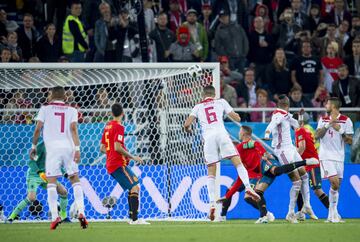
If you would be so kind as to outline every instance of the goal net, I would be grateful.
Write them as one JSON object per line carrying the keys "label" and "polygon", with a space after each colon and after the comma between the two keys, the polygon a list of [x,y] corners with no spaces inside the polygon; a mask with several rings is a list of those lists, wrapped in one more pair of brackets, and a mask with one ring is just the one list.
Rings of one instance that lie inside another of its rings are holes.
{"label": "goal net", "polygon": [[[50,88],[59,85],[66,87],[66,102],[78,109],[81,150],[80,179],[84,191],[86,214],[89,219],[99,220],[104,219],[124,219],[128,217],[127,193],[107,173],[105,167],[105,156],[100,153],[99,146],[103,128],[111,118],[110,107],[116,101],[124,106],[125,145],[129,151],[142,157],[146,164],[137,166],[131,163],[131,168],[140,180],[140,217],[151,219],[205,219],[208,211],[208,199],[206,187],[206,168],[203,158],[202,143],[198,126],[193,135],[186,134],[181,127],[191,108],[201,99],[202,86],[212,84],[219,88],[219,68],[217,64],[197,64],[202,67],[201,75],[191,76],[187,69],[194,64],[189,63],[115,64],[26,64],[12,65],[0,64],[0,129],[1,133],[0,152],[0,204],[3,208],[5,216],[9,215],[19,202],[27,196],[27,173],[32,134],[35,126],[34,119],[39,108],[47,102],[47,96]],[[36,200],[19,215],[18,220],[47,220],[49,216],[45,190],[38,187]],[[64,177],[58,180],[68,189],[69,198],[68,213],[70,216],[76,209],[73,203],[73,193],[69,181]]]}

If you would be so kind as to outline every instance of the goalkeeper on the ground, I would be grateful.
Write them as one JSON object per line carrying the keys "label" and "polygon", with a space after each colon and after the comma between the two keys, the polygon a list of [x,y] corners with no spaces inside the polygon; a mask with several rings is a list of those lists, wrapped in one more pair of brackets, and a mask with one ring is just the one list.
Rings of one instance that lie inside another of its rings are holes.
{"label": "goalkeeper on the ground", "polygon": [[[27,191],[27,197],[20,202],[16,207],[6,221],[11,222],[29,205],[36,200],[37,190],[39,186],[45,190],[47,186],[47,179],[45,173],[44,174],[45,168],[45,162],[46,152],[44,142],[40,142],[36,147],[37,155],[34,160],[29,160],[28,165],[29,166],[26,177]],[[67,191],[65,187],[61,183],[57,182],[57,190],[60,196],[60,216],[62,220],[68,221],[66,208],[68,204]]]}

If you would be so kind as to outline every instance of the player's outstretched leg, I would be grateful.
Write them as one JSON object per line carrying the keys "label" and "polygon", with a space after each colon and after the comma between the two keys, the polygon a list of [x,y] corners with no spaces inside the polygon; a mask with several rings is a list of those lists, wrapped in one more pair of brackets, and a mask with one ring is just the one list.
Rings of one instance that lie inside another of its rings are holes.
{"label": "player's outstretched leg", "polygon": [[14,221],[18,214],[19,214],[29,205],[30,205],[31,202],[27,196],[26,198],[21,201],[15,208],[7,219],[7,221],[11,223],[12,222]]}
{"label": "player's outstretched leg", "polygon": [[77,173],[75,174],[69,178],[72,185],[74,196],[75,203],[77,207],[78,211],[78,219],[80,223],[81,228],[85,229],[88,227],[88,223],[85,216],[84,205],[84,199],[83,190]]}

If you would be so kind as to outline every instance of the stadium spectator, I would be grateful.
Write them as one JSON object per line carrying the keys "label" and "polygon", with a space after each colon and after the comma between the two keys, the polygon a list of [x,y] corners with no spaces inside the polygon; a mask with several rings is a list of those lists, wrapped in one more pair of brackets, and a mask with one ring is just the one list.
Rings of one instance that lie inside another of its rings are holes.
{"label": "stadium spectator", "polygon": [[272,95],[273,95],[272,98],[276,101],[278,100],[278,96],[282,94],[288,94],[292,86],[290,69],[286,58],[284,49],[280,48],[278,48],[275,52],[275,54],[272,63],[269,64],[266,71],[266,79],[269,84],[269,89]]}
{"label": "stadium spectator", "polygon": [[330,42],[327,47],[327,55],[321,58],[322,68],[323,66],[324,80],[324,84],[328,92],[332,93],[332,85],[334,81],[338,79],[338,73],[337,68],[343,63],[342,59],[338,57],[338,51],[339,47],[337,43],[338,42]]}
{"label": "stadium spectator", "polygon": [[339,79],[334,82],[332,86],[332,94],[340,99],[342,103],[342,107],[360,107],[360,84],[359,79],[355,78],[349,77],[349,71],[347,65],[343,64],[338,67],[338,71]]}
{"label": "stadium spectator", "polygon": [[23,58],[26,62],[31,57],[36,55],[36,42],[39,36],[39,34],[34,25],[33,15],[29,14],[25,14],[23,18],[23,27],[21,27],[17,30],[19,47],[21,48],[23,56]]}
{"label": "stadium spectator", "polygon": [[327,101],[330,96],[330,95],[324,86],[319,86],[315,92],[314,98],[311,101],[314,107],[325,107],[325,105]]}
{"label": "stadium spectator", "polygon": [[312,33],[316,30],[318,25],[319,25],[321,21],[320,10],[320,6],[317,4],[313,4],[312,6],[311,4],[309,19],[309,25],[311,33]]}
{"label": "stadium spectator", "polygon": [[215,50],[217,54],[222,56],[224,55],[229,57],[230,70],[236,70],[241,71],[244,69],[247,55],[249,50],[249,45],[247,36],[244,30],[241,26],[236,23],[231,23],[229,13],[223,10],[219,14],[219,18],[220,24],[215,34]]}
{"label": "stadium spectator", "polygon": [[1,49],[1,62],[4,63],[10,62],[11,58],[11,52],[9,48],[5,47]]}
{"label": "stadium spectator", "polygon": [[184,22],[182,26],[186,26],[189,30],[191,38],[190,38],[192,43],[196,46],[197,51],[199,55],[200,61],[204,61],[207,59],[208,53],[208,39],[206,31],[204,27],[201,23],[197,22],[197,14],[196,10],[192,9],[189,9],[186,14],[186,21]]}
{"label": "stadium spectator", "polygon": [[214,3],[214,10],[216,15],[218,15],[223,11],[229,13],[229,22],[237,24],[246,28],[248,27],[248,22],[247,17],[248,19],[247,10],[247,1],[243,0],[215,0]]}
{"label": "stadium spectator", "polygon": [[[271,20],[271,18],[269,16],[269,10],[266,4],[258,3],[255,12],[255,21],[256,17],[262,17],[264,22],[264,29],[268,34],[272,33],[273,23]],[[253,29],[253,27],[252,25],[250,29]],[[254,22],[253,23],[254,25]]]}
{"label": "stadium spectator", "polygon": [[351,55],[346,57],[344,61],[345,63],[348,67],[349,71],[349,75],[359,78],[360,78],[360,40],[359,38],[352,40],[352,53]]}
{"label": "stadium spectator", "polygon": [[184,12],[180,10],[180,6],[178,0],[170,0],[169,11],[169,27],[171,31],[175,34],[176,34],[177,30],[182,24],[185,20]]}
{"label": "stadium spectator", "polygon": [[153,10],[152,11],[152,6],[153,2],[150,0],[144,0],[143,3],[144,8],[145,26],[146,33],[149,33],[155,29],[155,18]]}
{"label": "stadium spectator", "polygon": [[45,10],[46,12],[46,24],[55,23],[55,26],[59,33],[62,33],[63,24],[66,18],[66,14],[67,2],[69,1],[50,0],[46,0]]}
{"label": "stadium spectator", "polygon": [[96,50],[94,60],[96,62],[116,62],[116,45],[113,40],[116,40],[115,29],[115,18],[112,17],[111,9],[109,4],[103,1],[99,6],[99,10],[101,14],[101,18],[96,21],[95,26],[95,35],[94,35]]}
{"label": "stadium spectator", "polygon": [[237,88],[237,92],[239,99],[239,103],[245,102],[246,107],[253,106],[256,104],[257,100],[256,96],[256,92],[257,86],[255,80],[255,71],[252,69],[247,69],[245,72],[244,77],[244,81],[240,83],[239,88]]}
{"label": "stadium spectator", "polygon": [[199,18],[199,22],[203,25],[205,29],[209,36],[209,31],[211,30],[211,26],[213,23],[214,19],[214,15],[213,13],[211,4],[207,3],[203,3],[205,4],[202,4],[201,11],[202,14],[201,15]]}
{"label": "stadium spectator", "polygon": [[66,18],[63,28],[62,39],[62,47],[63,53],[67,55],[71,62],[84,62],[85,58],[85,53],[89,47],[86,41],[87,35],[85,31],[85,28],[82,22],[80,21],[79,16],[81,15],[82,9],[81,4],[75,1],[71,5],[71,10],[70,14]]}
{"label": "stadium spectator", "polygon": [[[342,45],[341,44],[341,48],[345,48],[349,43],[347,42],[350,41],[350,35],[348,34],[349,30],[350,24],[347,20],[343,20],[339,26],[338,26],[337,30],[336,37],[338,37]],[[347,50],[344,49],[344,54],[342,55],[346,56],[347,54]]]}
{"label": "stadium spectator", "polygon": [[[336,35],[337,32],[336,25],[332,24],[327,25],[326,34],[324,37],[319,37],[319,31],[316,31],[314,35],[313,41],[315,49],[315,53],[319,55],[320,57],[324,57],[326,54],[327,47],[329,43],[334,42],[336,42],[338,45],[340,47],[342,46],[342,42]],[[341,58],[343,55],[343,50],[344,49],[340,48],[338,50],[338,54]]]}
{"label": "stadium spectator", "polygon": [[[95,103],[93,106],[93,108],[100,109],[109,109],[114,102],[114,101],[109,99],[108,91],[104,88],[99,88],[95,96]],[[93,122],[106,122],[111,119],[111,113],[109,112],[94,112],[91,120]]]}
{"label": "stadium spectator", "polygon": [[278,24],[274,26],[273,32],[273,36],[274,34],[276,39],[277,37],[277,47],[280,47],[287,51],[294,53],[294,46],[293,46],[295,39],[295,35],[302,30],[301,26],[297,25],[294,20],[294,16],[292,10],[288,8],[284,10],[279,19],[280,20]]}
{"label": "stadium spectator", "polygon": [[303,95],[302,88],[298,86],[294,86],[290,91],[290,107],[302,108],[307,107],[311,107],[313,106],[310,100],[304,96]]}
{"label": "stadium spectator", "polygon": [[18,44],[18,40],[17,33],[15,32],[10,32],[7,37],[7,47],[10,49],[11,53],[11,62],[22,62],[22,51]]}
{"label": "stadium spectator", "polygon": [[349,23],[351,20],[351,16],[350,12],[346,11],[345,7],[345,3],[344,0],[334,0],[334,6],[330,12],[324,17],[324,21],[328,23],[333,23],[338,26],[340,25],[343,20],[347,20]]}
{"label": "stadium spectator", "polygon": [[19,27],[16,21],[10,20],[7,19],[7,14],[4,9],[1,9],[0,12],[0,37],[6,38],[6,37],[9,32],[13,32],[17,30]]}
{"label": "stadium spectator", "polygon": [[224,76],[225,75],[221,74],[220,79],[220,94],[221,98],[225,99],[232,107],[237,107],[238,96],[237,95],[235,88],[225,82]]}
{"label": "stadium spectator", "polygon": [[310,30],[310,26],[309,17],[303,10],[303,1],[301,0],[291,0],[291,8],[294,16],[294,20],[297,25],[302,27],[303,30]]}
{"label": "stadium spectator", "polygon": [[249,46],[248,61],[255,64],[255,72],[257,75],[254,80],[261,86],[268,86],[268,83],[266,83],[265,75],[267,66],[271,61],[273,52],[273,41],[271,35],[266,32],[264,26],[264,21],[262,17],[255,17],[254,22],[254,30],[250,32],[249,37]]}
{"label": "stadium spectator", "polygon": [[243,78],[243,75],[240,73],[239,72],[230,70],[229,65],[229,61],[227,56],[220,56],[219,55],[218,60],[220,64],[220,70],[222,73],[223,74],[225,83],[229,84],[235,87],[235,88],[238,87],[238,86]]}
{"label": "stadium spectator", "polygon": [[43,36],[38,40],[37,45],[37,55],[39,58],[41,62],[57,62],[61,54],[61,43],[57,35],[56,34],[56,29],[54,24],[50,23],[44,28],[45,32]]}
{"label": "stadium spectator", "polygon": [[[257,101],[256,101],[255,105],[251,106],[254,108],[272,108],[276,107],[276,103],[273,102],[269,100],[267,91],[263,89],[258,89],[256,92]],[[263,112],[251,112],[250,114],[250,118],[252,122],[263,122]],[[269,122],[271,120],[272,112],[265,112],[265,122]]]}
{"label": "stadium spectator", "polygon": [[167,15],[165,12],[161,12],[163,13],[160,13],[157,19],[157,26],[154,30],[149,33],[149,37],[155,42],[156,48],[157,62],[168,62],[170,61],[169,57],[170,51],[169,53],[169,48],[172,43],[176,41],[176,38],[174,33],[168,28],[167,29],[168,19]]}
{"label": "stadium spectator", "polygon": [[322,67],[319,60],[316,57],[312,56],[312,49],[310,41],[303,41],[301,45],[301,50],[302,54],[295,58],[291,66],[291,79],[294,85],[301,86],[303,93],[303,95],[310,99],[312,99],[315,92],[318,86],[323,83],[323,74]]}
{"label": "stadium spectator", "polygon": [[188,28],[185,26],[181,26],[178,31],[177,37],[177,41],[176,42],[171,44],[169,50],[170,55],[173,61],[178,62],[193,62],[200,56],[196,47],[190,40],[190,34]]}

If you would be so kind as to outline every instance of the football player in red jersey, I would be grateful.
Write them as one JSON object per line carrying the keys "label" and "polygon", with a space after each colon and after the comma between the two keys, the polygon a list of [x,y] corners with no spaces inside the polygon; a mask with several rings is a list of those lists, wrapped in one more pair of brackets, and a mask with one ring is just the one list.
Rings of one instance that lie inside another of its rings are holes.
{"label": "football player in red jersey", "polygon": [[142,160],[139,156],[135,156],[129,153],[126,149],[124,141],[125,137],[125,129],[121,122],[122,118],[124,115],[122,105],[116,103],[111,106],[113,120],[107,123],[103,132],[100,149],[102,153],[106,153],[106,168],[108,172],[119,184],[124,190],[129,190],[128,200],[129,204],[129,212],[131,219],[130,224],[150,224],[145,221],[138,219],[139,197],[139,182],[136,176],[128,166],[130,159],[142,164]]}

